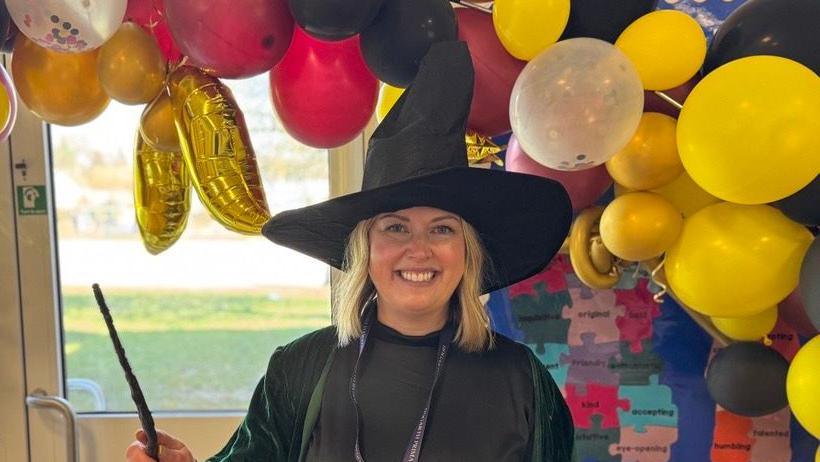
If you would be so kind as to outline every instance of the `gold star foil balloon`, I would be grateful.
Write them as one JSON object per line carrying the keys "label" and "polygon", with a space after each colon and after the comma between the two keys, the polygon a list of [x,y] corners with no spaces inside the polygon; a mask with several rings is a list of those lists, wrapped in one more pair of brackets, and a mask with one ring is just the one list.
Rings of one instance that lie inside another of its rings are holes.
{"label": "gold star foil balloon", "polygon": [[152,254],[156,255],[167,249],[178,240],[186,226],[190,208],[190,177],[181,152],[173,152],[157,151],[143,141],[141,135],[137,131],[134,159],[134,198],[137,223],[146,249]]}
{"label": "gold star foil balloon", "polygon": [[236,103],[230,90],[217,79],[194,67],[181,65],[170,76],[169,86],[175,121],[185,162],[189,169],[194,186],[202,202],[216,220],[230,230],[249,235],[260,234],[262,226],[270,217],[254,153],[242,113]]}
{"label": "gold star foil balloon", "polygon": [[504,164],[497,155],[503,149],[497,145],[488,137],[469,129],[465,135],[465,140],[467,147],[467,157],[470,164],[493,162],[500,166]]}

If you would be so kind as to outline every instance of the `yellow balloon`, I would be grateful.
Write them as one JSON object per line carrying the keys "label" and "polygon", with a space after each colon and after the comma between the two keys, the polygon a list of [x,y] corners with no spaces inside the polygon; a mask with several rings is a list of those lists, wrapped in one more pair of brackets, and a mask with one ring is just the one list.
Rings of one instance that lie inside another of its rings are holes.
{"label": "yellow balloon", "polygon": [[137,222],[144,245],[149,252],[156,255],[167,249],[178,240],[186,226],[190,208],[190,176],[181,153],[157,151],[144,142],[141,135],[137,132],[134,162],[134,198]]}
{"label": "yellow balloon", "polygon": [[257,235],[261,233],[261,228],[270,217],[258,168],[243,116],[228,88],[223,86],[219,80],[194,67],[181,65],[170,77],[169,87],[180,145],[195,188],[201,201],[209,211],[214,219],[230,230],[244,234]]}
{"label": "yellow balloon", "polygon": [[398,100],[403,93],[405,89],[397,87],[394,87],[386,83],[382,83],[380,87],[376,111],[377,121],[380,123],[386,116],[389,111]]}
{"label": "yellow balloon", "polygon": [[103,112],[110,100],[103,89],[97,76],[96,67],[97,50],[80,53],[63,53],[50,50],[37,45],[22,35],[18,35],[14,47],[12,63],[12,75],[19,96],[28,109],[44,121],[54,124],[68,126],[80,125],[89,122]]}
{"label": "yellow balloon", "polygon": [[8,91],[6,89],[3,85],[0,85],[0,131],[3,131],[9,121],[9,118],[11,114],[11,104]]}
{"label": "yellow balloon", "polygon": [[792,412],[802,426],[816,438],[820,438],[820,399],[818,399],[818,391],[820,391],[820,344],[820,335],[817,335],[801,347],[790,364],[787,376],[786,387],[788,401]]}
{"label": "yellow balloon", "polygon": [[605,209],[600,221],[600,234],[605,247],[614,255],[624,260],[633,261],[643,261],[660,255],[668,249],[677,239],[681,229],[683,220],[679,211],[669,202],[659,195],[648,192],[632,192],[621,196],[612,201]]}
{"label": "yellow balloon", "polygon": [[174,119],[174,114],[170,96],[166,89],[163,89],[150,104],[146,106],[141,116],[139,130],[142,137],[145,142],[154,149],[159,151],[176,152],[180,151],[180,145]]}
{"label": "yellow balloon", "polygon": [[769,333],[774,327],[777,321],[777,306],[767,309],[757,314],[744,317],[712,317],[711,320],[717,329],[731,339],[743,341],[752,341],[759,340]]}
{"label": "yellow balloon", "polygon": [[97,61],[97,70],[100,81],[107,94],[112,98],[124,104],[144,104],[154,99],[163,86],[166,68],[163,56],[154,38],[133,22],[124,22],[110,39],[106,41],[100,49]]}
{"label": "yellow balloon", "polygon": [[679,177],[684,170],[677,151],[676,138],[676,119],[664,114],[651,112],[647,112],[642,115],[638,128],[629,143],[620,151],[606,162],[606,168],[615,182],[627,188],[634,190],[647,190],[660,187],[669,183]]}
{"label": "yellow balloon", "polygon": [[506,50],[513,56],[519,59],[528,61],[553,44],[559,39],[565,28],[569,18],[570,6],[570,0],[495,0],[492,13],[494,28],[499,39]]}
{"label": "yellow balloon", "polygon": [[769,203],[793,194],[811,182],[820,171],[820,78],[810,69],[792,60],[774,56],[752,56],[732,61],[714,70],[701,80],[686,99],[678,121],[677,136],[679,153],[684,167],[696,183],[709,193],[724,200],[744,204]]}
{"label": "yellow balloon", "polygon": [[720,202],[720,200],[705,191],[697,185],[685,171],[677,178],[676,180],[652,191],[661,195],[671,202],[674,206],[680,210],[685,218],[691,216],[699,210],[707,206]]}
{"label": "yellow balloon", "polygon": [[707,39],[699,23],[686,13],[676,10],[659,10],[647,14],[637,19],[622,32],[615,43],[635,64],[645,89],[650,90],[663,90],[676,87],[686,82],[696,74],[703,64],[707,49]]}
{"label": "yellow balloon", "polygon": [[722,202],[704,208],[685,220],[680,237],[667,253],[665,266],[667,279],[673,292],[687,305],[693,309],[708,316],[739,317],[754,315],[778,303],[796,288],[802,261],[813,238],[807,229],[784,216],[779,210],[767,205],[744,205]]}

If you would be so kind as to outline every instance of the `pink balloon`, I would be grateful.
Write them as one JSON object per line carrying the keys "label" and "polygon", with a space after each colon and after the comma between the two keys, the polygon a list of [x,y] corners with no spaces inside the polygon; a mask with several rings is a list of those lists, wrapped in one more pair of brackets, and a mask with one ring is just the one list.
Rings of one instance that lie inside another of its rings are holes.
{"label": "pink balloon", "polygon": [[[644,91],[644,112],[659,112],[675,118],[679,116],[680,110],[670,103],[666,101],[652,91]],[[683,104],[689,94],[700,80],[701,76],[696,75],[680,86],[667,90],[662,91],[678,103]]]}
{"label": "pink balloon", "polygon": [[321,41],[310,36],[297,26],[294,30],[291,46],[279,64],[272,69],[270,75],[271,93],[274,106],[283,126],[289,134],[304,144],[319,148],[337,147],[350,141],[358,135],[368,122],[374,111],[378,94],[378,82],[366,65],[360,49],[358,35],[339,41]]}
{"label": "pink balloon", "polygon": [[778,304],[778,312],[781,319],[792,327],[801,335],[810,337],[816,335],[818,331],[807,314],[803,302],[799,287]]}
{"label": "pink balloon", "polygon": [[491,15],[469,8],[456,8],[455,12],[458,25],[458,37],[467,43],[475,70],[474,93],[471,109],[468,120],[468,127],[486,136],[494,136],[510,131],[509,106],[512,89],[518,76],[527,63],[516,59],[507,52],[496,35]]}
{"label": "pink balloon", "polygon": [[165,0],[165,16],[172,35],[182,54],[188,56],[191,64],[202,68],[219,77],[228,78],[246,78],[269,70],[280,60],[289,46],[293,27],[293,19],[288,8],[287,0]]}
{"label": "pink balloon", "polygon": [[562,184],[568,193],[574,210],[581,210],[593,205],[612,184],[612,180],[603,164],[593,168],[576,171],[561,171],[548,168],[533,160],[523,151],[515,136],[511,136],[507,147],[505,160],[506,170],[514,172],[531,174],[555,180]]}

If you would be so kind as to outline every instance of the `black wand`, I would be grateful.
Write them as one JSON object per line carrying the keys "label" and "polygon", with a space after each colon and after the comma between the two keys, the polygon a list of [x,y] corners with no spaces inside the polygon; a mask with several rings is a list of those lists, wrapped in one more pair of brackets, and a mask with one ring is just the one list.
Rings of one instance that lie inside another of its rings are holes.
{"label": "black wand", "polygon": [[113,323],[112,317],[104,299],[100,288],[98,284],[94,283],[92,287],[97,303],[106,323],[113,345],[124,373],[131,392],[131,396],[137,408],[139,419],[142,427],[147,437],[146,451],[147,455],[158,461],[158,446],[157,435],[153,418],[136,377],[133,372],[126,357],[125,352]]}

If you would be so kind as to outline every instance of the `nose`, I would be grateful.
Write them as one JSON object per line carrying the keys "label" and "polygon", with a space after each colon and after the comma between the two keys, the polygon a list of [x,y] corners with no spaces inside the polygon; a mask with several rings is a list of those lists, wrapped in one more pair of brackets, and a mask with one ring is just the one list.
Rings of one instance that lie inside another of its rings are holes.
{"label": "nose", "polygon": [[432,249],[427,235],[423,233],[413,235],[413,236],[408,244],[407,255],[409,257],[417,259],[424,259],[432,257]]}

